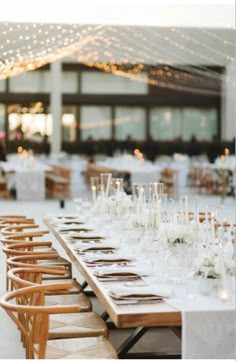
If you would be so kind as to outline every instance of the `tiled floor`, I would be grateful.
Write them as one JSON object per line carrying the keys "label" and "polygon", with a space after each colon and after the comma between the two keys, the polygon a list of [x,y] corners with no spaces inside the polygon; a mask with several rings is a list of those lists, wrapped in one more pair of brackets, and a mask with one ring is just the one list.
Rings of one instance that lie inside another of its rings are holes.
{"label": "tiled floor", "polygon": [[[53,201],[49,200],[42,202],[19,202],[11,200],[6,201],[1,199],[0,202],[0,214],[24,214],[35,218],[37,222],[41,225],[41,228],[45,228],[41,217],[49,213],[58,213],[60,210],[58,201]],[[24,358],[24,349],[23,349],[20,341],[19,332],[6,313],[0,308],[0,359],[20,359]],[[163,329],[151,329],[135,347],[134,350],[150,351],[157,350],[159,351],[180,352],[180,341],[169,330]],[[235,222],[235,201],[231,196],[224,200],[224,217],[232,222]],[[110,338],[113,344],[117,347],[130,331],[126,330],[122,331],[111,331]],[[0,279],[0,295],[5,294],[5,260],[1,251],[0,253],[0,262],[1,266]],[[220,198],[216,196],[199,196],[199,202],[210,206],[220,204]],[[50,234],[44,238],[53,240],[54,246],[64,255],[63,251]],[[69,212],[73,207],[73,201],[66,201],[64,210]],[[76,196],[80,196],[85,193],[85,189],[83,185],[81,187],[77,187]],[[100,313],[102,312],[102,308],[95,299],[94,301],[95,309]],[[74,276],[79,277],[78,272],[74,269]],[[187,193],[192,193],[189,189]]]}

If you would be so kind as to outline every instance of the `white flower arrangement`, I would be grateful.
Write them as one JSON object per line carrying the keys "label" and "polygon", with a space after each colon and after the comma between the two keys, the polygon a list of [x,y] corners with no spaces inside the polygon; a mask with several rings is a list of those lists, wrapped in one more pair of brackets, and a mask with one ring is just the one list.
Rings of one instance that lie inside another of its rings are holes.
{"label": "white flower arrangement", "polygon": [[195,237],[195,227],[191,223],[187,225],[182,225],[178,224],[174,225],[166,224],[161,224],[160,228],[158,232],[158,240],[160,240],[163,244],[167,244],[170,246],[176,246],[179,244],[185,244],[190,246],[193,242]]}
{"label": "white flower arrangement", "polygon": [[201,253],[198,258],[196,262],[195,269],[195,275],[200,277],[207,278],[217,279],[221,277],[222,273],[222,264],[225,269],[225,275],[229,277],[235,275],[236,268],[235,264],[235,260],[233,256],[233,249],[232,244],[227,246],[220,250],[220,248],[215,246],[216,247],[211,247],[211,249],[207,251],[203,248]]}
{"label": "white flower arrangement", "polygon": [[118,192],[117,194],[112,196],[106,197],[103,198],[102,196],[98,197],[95,204],[95,207],[98,213],[103,212],[113,215],[120,215],[125,214],[132,209],[132,202],[129,196],[124,192]]}

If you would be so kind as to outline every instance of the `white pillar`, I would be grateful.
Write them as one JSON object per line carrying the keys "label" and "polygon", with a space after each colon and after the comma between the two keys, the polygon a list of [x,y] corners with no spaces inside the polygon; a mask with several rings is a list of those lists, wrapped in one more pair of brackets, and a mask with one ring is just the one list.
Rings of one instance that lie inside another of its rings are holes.
{"label": "white pillar", "polygon": [[56,61],[51,64],[51,85],[50,102],[52,118],[52,129],[51,150],[51,154],[58,155],[61,150],[61,123],[62,107],[61,80],[62,76],[61,69],[61,61]]}
{"label": "white pillar", "polygon": [[236,70],[235,72],[236,63],[232,61],[226,68],[226,79],[223,85],[222,93],[222,109],[221,116],[222,114],[221,121],[221,136],[222,140],[232,140],[235,135],[236,123],[236,110],[235,87],[235,78]]}

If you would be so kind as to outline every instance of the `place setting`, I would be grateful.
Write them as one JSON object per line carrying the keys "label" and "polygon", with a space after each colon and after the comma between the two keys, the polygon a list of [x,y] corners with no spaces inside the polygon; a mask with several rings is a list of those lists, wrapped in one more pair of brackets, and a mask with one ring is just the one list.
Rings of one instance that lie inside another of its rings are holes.
{"label": "place setting", "polygon": [[90,241],[91,242],[86,241],[88,242],[77,242],[75,247],[74,245],[73,249],[74,251],[79,254],[86,254],[87,252],[91,253],[89,252],[95,253],[93,252],[106,253],[113,253],[118,250],[117,249],[116,247],[111,245],[107,243],[94,242]]}
{"label": "place setting", "polygon": [[130,265],[134,263],[135,259],[132,257],[126,256],[122,254],[116,253],[113,253],[109,254],[97,254],[86,256],[83,260],[86,264],[87,265],[91,267],[97,266],[110,265]]}
{"label": "place setting", "polygon": [[149,304],[162,302],[166,298],[171,297],[172,293],[170,289],[166,286],[162,286],[158,287],[158,286],[153,287],[145,284],[141,286],[137,285],[130,287],[130,284],[126,285],[118,286],[110,288],[108,294],[117,305],[140,304]]}
{"label": "place setting", "polygon": [[57,228],[58,232],[62,234],[66,234],[70,233],[69,234],[73,233],[73,235],[75,234],[79,234],[83,233],[88,234],[86,233],[91,232],[95,230],[87,228],[82,228],[78,225],[73,227],[73,225],[70,226],[62,226]]}
{"label": "place setting", "polygon": [[127,281],[140,280],[144,277],[149,275],[149,270],[144,269],[143,267],[133,266],[121,266],[117,264],[113,264],[112,266],[100,268],[95,270],[93,273],[100,281],[119,281],[123,282]]}

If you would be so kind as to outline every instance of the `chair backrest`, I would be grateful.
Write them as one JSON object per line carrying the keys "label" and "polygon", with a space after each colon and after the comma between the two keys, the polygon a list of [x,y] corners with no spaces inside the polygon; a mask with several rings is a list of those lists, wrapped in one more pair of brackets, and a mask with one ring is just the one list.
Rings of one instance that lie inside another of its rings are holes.
{"label": "chair backrest", "polygon": [[12,233],[4,238],[9,239],[20,239],[24,240],[27,239],[32,240],[34,238],[38,237],[42,237],[44,235],[49,233],[49,231],[45,230],[39,230],[41,231],[24,232],[20,232]]}
{"label": "chair backrest", "polygon": [[36,254],[40,255],[42,253],[47,253],[51,254],[53,253],[57,255],[58,257],[58,253],[55,251],[47,250],[49,251],[40,250],[42,251],[35,251],[35,248],[42,247],[50,247],[52,243],[53,242],[47,241],[40,241],[36,242],[32,241],[31,242],[27,241],[25,242],[19,242],[11,244],[2,248],[2,251],[6,254],[7,258],[10,256],[25,255]]}
{"label": "chair backrest", "polygon": [[[80,307],[76,305],[70,306],[44,306],[44,296],[46,291],[54,291],[62,288],[62,285],[52,284],[49,285],[40,285],[18,289],[3,296],[0,301],[2,307],[16,324],[23,334],[25,347],[26,347],[26,359],[32,359],[37,358],[44,359],[45,355],[48,336],[49,316],[51,314],[80,312]],[[71,283],[65,283],[64,288],[67,289],[71,287]]]}
{"label": "chair backrest", "polygon": [[13,225],[2,228],[1,233],[4,237],[5,236],[11,235],[15,233],[21,232],[25,229],[39,228],[37,227],[40,227],[36,224],[25,224],[23,223],[19,225]]}
{"label": "chair backrest", "polygon": [[20,224],[24,223],[25,224],[34,224],[34,219],[22,218],[15,218],[11,217],[9,218],[4,218],[0,219],[0,229],[1,229],[7,226],[8,225],[16,224]]}
{"label": "chair backrest", "polygon": [[3,220],[7,218],[18,218],[22,219],[23,218],[28,218],[26,216],[20,215],[0,215],[0,220],[2,220],[3,218]]}
{"label": "chair backrest", "polygon": [[44,268],[58,270],[56,269],[61,269],[62,266],[59,266],[45,262],[45,264],[42,263],[38,264],[38,260],[39,261],[47,260],[45,261],[56,259],[59,255],[55,252],[46,252],[38,254],[38,251],[37,254],[28,254],[22,255],[12,256],[7,259],[7,264],[9,269],[14,268],[23,267],[23,268],[27,267],[34,268]]}
{"label": "chair backrest", "polygon": [[64,275],[65,273],[65,268],[62,266],[56,268],[45,268],[40,266],[38,267],[21,267],[10,269],[8,272],[8,277],[11,282],[13,286],[13,289],[17,289],[27,287],[33,286],[38,284],[42,284],[43,275],[45,274],[54,275]]}

